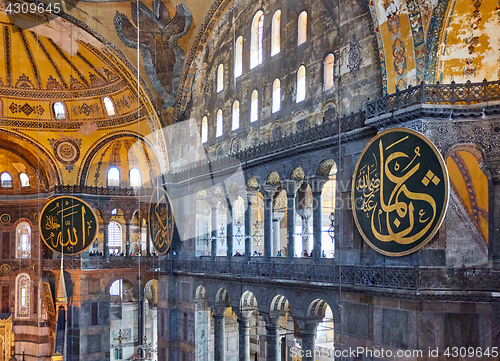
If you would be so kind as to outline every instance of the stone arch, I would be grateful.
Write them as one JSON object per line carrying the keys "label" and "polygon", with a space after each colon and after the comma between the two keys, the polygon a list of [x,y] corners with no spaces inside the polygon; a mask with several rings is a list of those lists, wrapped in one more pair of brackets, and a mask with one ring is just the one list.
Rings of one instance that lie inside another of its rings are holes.
{"label": "stone arch", "polygon": [[227,306],[230,306],[230,300],[229,293],[226,288],[222,287],[220,288],[219,288],[215,296],[215,300],[213,300],[217,303],[223,304]]}
{"label": "stone arch", "polygon": [[202,285],[198,285],[195,290],[195,300],[205,300],[207,299],[206,290],[204,286]]}
{"label": "stone arch", "polygon": [[305,173],[302,167],[295,167],[290,174],[290,179],[295,181],[299,181],[304,180],[305,176]]}
{"label": "stone arch", "polygon": [[281,181],[279,173],[276,171],[271,171],[268,175],[266,179],[266,184],[273,185],[278,185]]}
{"label": "stone arch", "polygon": [[112,278],[106,283],[106,295],[110,295],[110,288],[115,281],[121,279],[130,283],[133,287],[134,294],[137,295],[139,294],[139,286],[137,282],[131,278],[126,275],[120,275],[112,274]]}
{"label": "stone arch", "polygon": [[247,190],[250,190],[255,191],[259,189],[259,185],[257,180],[254,176],[247,181]]}
{"label": "stone arch", "polygon": [[334,168],[336,172],[336,164],[334,160],[330,158],[321,161],[318,165],[316,169],[316,175],[323,178],[328,178],[333,167]]}
{"label": "stone arch", "polygon": [[270,312],[287,312],[287,309],[288,311],[290,305],[288,300],[287,297],[281,294],[277,294],[279,295],[274,296],[270,304]]}

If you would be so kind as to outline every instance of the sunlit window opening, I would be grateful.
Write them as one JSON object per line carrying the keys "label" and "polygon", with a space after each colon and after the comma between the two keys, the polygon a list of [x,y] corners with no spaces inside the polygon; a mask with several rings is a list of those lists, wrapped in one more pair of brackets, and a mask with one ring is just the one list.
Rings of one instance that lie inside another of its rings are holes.
{"label": "sunlit window opening", "polygon": [[280,109],[281,92],[280,91],[280,80],[276,78],[273,84],[272,103],[272,113],[278,112]]}
{"label": "sunlit window opening", "polygon": [[115,113],[115,109],[112,101],[109,97],[105,97],[103,100],[108,117],[109,116],[113,116],[117,113]]}
{"label": "sunlit window opening", "polygon": [[277,11],[276,11],[272,19],[271,40],[271,56],[273,56],[279,53],[280,51],[280,35],[281,15],[281,11],[279,10]]}
{"label": "sunlit window opening", "polygon": [[306,42],[307,38],[307,13],[308,12],[305,11],[301,12],[298,18],[298,43],[296,44],[300,45]]}
{"label": "sunlit window opening", "polygon": [[223,114],[221,109],[220,108],[217,112],[216,132],[216,137],[222,136],[223,132]]}
{"label": "sunlit window opening", "polygon": [[0,179],[1,187],[12,187],[12,178],[10,174],[6,172],[5,172],[1,174]]}
{"label": "sunlit window opening", "polygon": [[251,42],[250,61],[250,69],[251,69],[262,63],[263,57],[263,36],[264,16],[262,11],[258,11],[255,15],[252,24]]}
{"label": "sunlit window opening", "polygon": [[224,87],[223,76],[224,72],[224,68],[223,64],[219,64],[217,71],[217,92],[218,92],[222,91]]}
{"label": "sunlit window opening", "polygon": [[111,212],[112,215],[117,215],[117,210],[115,207]]}
{"label": "sunlit window opening", "polygon": [[110,167],[107,174],[107,185],[110,186],[119,186],[120,184],[120,173],[119,169],[115,167]]}
{"label": "sunlit window opening", "polygon": [[304,100],[305,100],[306,94],[306,69],[304,65],[302,65],[298,68],[297,75],[297,83],[296,102],[298,103]]}
{"label": "sunlit window opening", "polygon": [[252,92],[251,105],[251,116],[250,121],[253,122],[257,121],[258,119],[258,92],[259,91],[255,90]]}
{"label": "sunlit window opening", "polygon": [[239,101],[237,100],[235,100],[233,104],[232,111],[232,130],[235,130],[239,128],[239,118],[240,112]]}
{"label": "sunlit window opening", "polygon": [[30,183],[28,175],[25,173],[20,173],[19,177],[20,181],[21,187],[29,187],[30,185]]}
{"label": "sunlit window opening", "polygon": [[237,78],[242,75],[243,70],[243,66],[242,62],[243,58],[243,37],[241,36],[237,38],[235,46],[235,59],[234,61],[235,65],[234,70],[234,74],[235,78]]}
{"label": "sunlit window opening", "polygon": [[30,280],[29,275],[25,274],[18,274],[17,278],[16,286],[17,290],[16,300],[17,299],[16,306],[17,304],[16,311],[16,317],[30,317]]}
{"label": "sunlit window opening", "polygon": [[121,228],[119,224],[115,222],[110,222],[108,226],[108,244],[109,252],[112,253],[121,253],[122,233]]}
{"label": "sunlit window opening", "polygon": [[16,258],[31,258],[31,228],[29,224],[24,221],[17,226],[16,231],[16,242],[17,246],[16,253]]}
{"label": "sunlit window opening", "polygon": [[141,174],[138,168],[133,168],[131,169],[130,170],[130,186],[133,187],[140,187],[142,184]]}
{"label": "sunlit window opening", "polygon": [[53,104],[53,108],[55,119],[58,120],[65,119],[65,110],[64,106],[62,102],[57,102]]}
{"label": "sunlit window opening", "polygon": [[201,141],[202,143],[206,143],[208,139],[208,120],[206,116],[205,115],[202,119],[201,130]]}
{"label": "sunlit window opening", "polygon": [[324,89],[325,91],[333,88],[334,82],[334,55],[332,54],[328,54],[324,60],[323,64],[324,70]]}
{"label": "sunlit window opening", "polygon": [[113,296],[120,296],[122,291],[122,279],[118,279],[113,282],[110,288],[110,295]]}

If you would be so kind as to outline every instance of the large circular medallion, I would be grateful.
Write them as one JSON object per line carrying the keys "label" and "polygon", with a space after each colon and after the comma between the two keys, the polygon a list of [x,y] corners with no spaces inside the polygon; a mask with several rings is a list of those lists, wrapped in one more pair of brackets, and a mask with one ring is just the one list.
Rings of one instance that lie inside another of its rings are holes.
{"label": "large circular medallion", "polygon": [[360,156],[353,175],[352,194],[353,214],[357,227],[365,241],[378,252],[391,256],[401,256],[409,254],[424,246],[434,235],[440,227],[447,208],[449,196],[449,183],[448,174],[442,156],[432,143],[421,134],[411,130],[400,128],[395,128],[380,133],[367,144]]}
{"label": "large circular medallion", "polygon": [[78,254],[86,250],[93,243],[97,236],[98,230],[98,220],[92,208],[84,201],[75,197],[69,196],[62,196],[54,199],[45,205],[41,213],[39,223],[40,233],[45,244],[53,251],[61,254],[72,255]]}
{"label": "large circular medallion", "polygon": [[166,192],[163,188],[156,188],[152,195],[149,210],[149,231],[153,245],[159,254],[165,254],[171,246],[174,226],[174,221],[172,209]]}
{"label": "large circular medallion", "polygon": [[79,147],[77,143],[68,139],[63,140],[57,140],[53,146],[55,155],[58,160],[62,163],[66,165],[71,165],[77,162],[80,156],[80,152]]}

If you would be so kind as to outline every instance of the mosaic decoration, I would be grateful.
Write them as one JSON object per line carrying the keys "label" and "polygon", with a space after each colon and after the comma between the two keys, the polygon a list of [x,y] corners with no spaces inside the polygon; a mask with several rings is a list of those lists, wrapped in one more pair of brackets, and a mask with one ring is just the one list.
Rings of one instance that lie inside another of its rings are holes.
{"label": "mosaic decoration", "polygon": [[466,78],[474,78],[476,75],[476,69],[473,65],[474,58],[473,55],[475,52],[475,48],[478,44],[479,37],[474,35],[474,31],[478,29],[479,23],[481,20],[481,15],[479,9],[482,4],[482,0],[472,0],[475,9],[469,18],[470,30],[470,35],[465,38],[464,40],[467,45],[469,57],[465,60],[466,64],[463,70],[463,76]]}
{"label": "mosaic decoration", "polygon": [[78,161],[80,157],[80,151],[81,139],[72,139],[66,138],[68,139],[55,140],[57,139],[49,139],[49,142],[53,149],[56,159],[60,162],[65,165],[67,170],[71,171],[74,163]]}
{"label": "mosaic decoration", "polygon": [[0,271],[4,274],[5,274],[9,273],[11,268],[10,267],[8,264],[2,264],[1,268],[0,266]]}
{"label": "mosaic decoration", "polygon": [[15,88],[28,89],[35,89],[35,87],[29,78],[24,74],[22,74],[18,79],[15,85]]}
{"label": "mosaic decoration", "polygon": [[296,167],[298,168],[294,168],[290,177],[293,180],[300,180],[304,179],[305,175],[305,174],[302,168],[300,167]]}
{"label": "mosaic decoration", "polygon": [[24,104],[24,105],[13,103],[9,106],[10,111],[15,114],[18,113],[23,113],[27,116],[28,116],[33,113],[35,115],[43,115],[44,111],[43,107],[41,105],[33,106],[32,106],[27,103]]}
{"label": "mosaic decoration", "polygon": [[9,214],[3,214],[0,216],[0,220],[3,224],[7,224],[10,223],[11,219],[11,218]]}
{"label": "mosaic decoration", "polygon": [[165,254],[170,248],[172,241],[174,226],[174,220],[171,206],[167,194],[163,188],[157,188],[153,193],[150,201],[149,212],[149,233],[151,236],[151,240],[155,248],[159,254]]}
{"label": "mosaic decoration", "polygon": [[116,12],[114,20],[116,31],[124,44],[132,48],[137,48],[137,14],[140,14],[141,23],[139,28],[140,49],[146,73],[150,79],[154,88],[163,99],[163,107],[167,108],[175,105],[175,93],[178,87],[180,74],[184,63],[184,52],[177,44],[178,40],[187,33],[192,23],[192,16],[184,3],[177,5],[175,17],[171,17],[166,5],[160,0],[154,0],[151,11],[143,2],[131,3],[131,13],[134,24],[123,14]]}
{"label": "mosaic decoration", "polygon": [[416,0],[411,1],[407,1],[407,5],[409,14],[409,18],[413,41],[415,57],[416,74],[415,85],[419,84],[424,78],[425,62],[426,52],[424,30],[423,26],[423,22],[419,5],[416,2]]}
{"label": "mosaic decoration", "polygon": [[373,22],[377,40],[379,53],[379,57],[381,69],[382,85],[383,95],[388,95],[388,83],[387,76],[386,59],[383,41],[380,28],[378,21],[378,17],[376,7],[374,1],[376,0],[370,0],[368,3]]}
{"label": "mosaic decoration", "polygon": [[361,46],[358,40],[357,40],[355,36],[354,38],[351,42],[350,47],[348,54],[348,63],[347,65],[349,69],[351,74],[355,76],[359,70],[362,58],[361,57]]}
{"label": "mosaic decoration", "polygon": [[118,167],[121,166],[120,150],[121,148],[121,141],[115,141],[112,146],[112,149],[109,161],[109,165]]}
{"label": "mosaic decoration", "polygon": [[46,245],[53,251],[60,254],[75,255],[84,251],[91,246],[97,237],[98,229],[98,219],[92,208],[84,201],[75,197],[67,196],[64,196],[55,198],[46,204],[41,213],[39,225],[41,237]]}
{"label": "mosaic decoration", "polygon": [[[103,160],[107,152],[111,147],[112,144],[110,143],[106,148],[102,154],[97,164],[97,167],[96,172],[94,176],[94,185],[97,186],[100,175],[100,171],[103,163]],[[85,169],[84,167],[83,169]]]}
{"label": "mosaic decoration", "polygon": [[447,170],[440,153],[428,139],[419,133],[408,129],[394,128],[380,133],[368,143],[361,154],[354,172],[352,186],[352,203],[354,207],[353,215],[358,229],[366,242],[379,253],[390,256],[403,256],[414,252],[430,241],[439,228],[446,212],[449,196],[449,180]]}
{"label": "mosaic decoration", "polygon": [[62,85],[55,79],[50,75],[47,81],[46,90],[51,91],[63,91],[64,89]]}
{"label": "mosaic decoration", "polygon": [[80,106],[76,105],[72,105],[71,110],[74,115],[78,115],[83,114],[87,116],[88,116],[92,115],[90,114],[97,115],[101,113],[101,108],[99,104],[97,103],[93,103],[95,104],[87,105],[85,102],[84,104]]}
{"label": "mosaic decoration", "polygon": [[[391,13],[387,13],[387,22],[389,31],[394,42],[392,46],[393,52],[394,62],[394,66],[396,74],[396,85],[399,89],[403,89],[407,87],[404,75],[407,68],[407,60],[405,54],[406,50],[404,44],[404,43],[401,39],[401,23],[400,18],[396,10]],[[384,5],[385,10],[387,11],[391,2],[385,0]]]}

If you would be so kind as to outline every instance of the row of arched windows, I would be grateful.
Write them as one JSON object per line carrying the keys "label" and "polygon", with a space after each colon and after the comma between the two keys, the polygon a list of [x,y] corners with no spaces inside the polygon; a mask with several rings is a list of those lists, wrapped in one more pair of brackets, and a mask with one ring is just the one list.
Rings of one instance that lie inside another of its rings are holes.
{"label": "row of arched windows", "polygon": [[[12,188],[13,186],[13,179],[10,173],[6,172],[2,172],[0,176],[0,186],[3,188]],[[25,173],[20,173],[19,176],[19,180],[21,187],[29,187],[30,185],[30,181],[28,175]]]}
{"label": "row of arched windows", "polygon": [[[56,120],[62,120],[66,119],[66,110],[64,104],[61,102],[54,102],[53,107],[54,115]],[[106,112],[109,117],[113,116],[116,114],[114,105],[112,100],[108,97],[104,97],[103,100],[104,105]]]}
{"label": "row of arched windows", "polygon": [[[120,170],[116,167],[109,167],[107,174],[107,186],[120,186],[120,181],[121,177],[120,174]],[[129,171],[129,175],[130,187],[142,187],[142,178],[139,169],[135,168],[131,168]]]}

